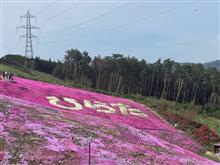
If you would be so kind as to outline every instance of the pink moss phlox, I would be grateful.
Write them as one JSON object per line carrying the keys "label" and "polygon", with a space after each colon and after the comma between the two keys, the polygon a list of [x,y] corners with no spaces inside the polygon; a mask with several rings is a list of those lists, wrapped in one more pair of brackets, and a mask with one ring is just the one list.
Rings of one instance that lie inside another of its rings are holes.
{"label": "pink moss phlox", "polygon": [[[216,165],[218,164],[197,154],[201,146],[192,139],[186,134],[176,129],[153,113],[149,108],[132,101],[78,89],[68,88],[36,81],[28,80],[16,77],[16,83],[11,83],[0,81],[0,103],[4,108],[0,108],[0,142],[5,145],[3,151],[0,151],[0,163],[7,164],[14,162],[18,164],[28,164],[32,163],[39,164],[88,164],[88,141],[91,137],[91,156],[92,164],[105,164],[109,165],[118,164],[209,164]],[[98,112],[93,109],[85,108],[79,111],[67,110],[52,106],[46,98],[48,96],[64,97],[75,98],[81,105],[85,99],[92,102],[97,101],[103,102],[107,104],[114,103],[123,103],[133,108],[139,109],[149,116],[146,118],[129,115],[124,115],[120,114],[118,108],[115,114],[109,114]],[[157,130],[167,130],[165,132]]]}

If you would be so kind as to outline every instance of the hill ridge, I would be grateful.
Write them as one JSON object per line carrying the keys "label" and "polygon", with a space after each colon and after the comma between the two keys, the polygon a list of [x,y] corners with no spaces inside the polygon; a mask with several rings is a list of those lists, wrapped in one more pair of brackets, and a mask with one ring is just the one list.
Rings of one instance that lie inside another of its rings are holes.
{"label": "hill ridge", "polygon": [[211,61],[203,64],[205,67],[210,68],[215,68],[219,70],[220,70],[220,60],[213,60],[215,61]]}

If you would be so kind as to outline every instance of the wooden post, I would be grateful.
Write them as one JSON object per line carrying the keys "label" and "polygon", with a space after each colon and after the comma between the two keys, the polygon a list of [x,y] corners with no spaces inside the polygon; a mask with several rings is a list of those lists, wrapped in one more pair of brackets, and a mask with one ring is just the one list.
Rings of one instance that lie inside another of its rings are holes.
{"label": "wooden post", "polygon": [[91,165],[91,142],[92,138],[91,135],[88,139],[88,143],[89,151],[89,165]]}
{"label": "wooden post", "polygon": [[89,165],[91,165],[91,142],[89,140]]}

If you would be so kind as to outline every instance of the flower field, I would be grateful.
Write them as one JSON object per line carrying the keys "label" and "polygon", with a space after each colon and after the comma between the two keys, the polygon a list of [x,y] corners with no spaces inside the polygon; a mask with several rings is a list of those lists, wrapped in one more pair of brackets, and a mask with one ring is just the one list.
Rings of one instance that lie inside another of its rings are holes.
{"label": "flower field", "polygon": [[187,164],[204,165],[208,164],[213,165],[217,163],[199,155],[204,149],[185,133],[174,128],[148,108],[133,101],[114,97],[78,89],[70,88],[15,77],[16,83],[11,83],[4,81],[0,81],[0,164],[62,164],[72,165],[75,164],[89,164],[89,149],[88,141],[91,141],[91,164],[109,165],[112,164],[130,164],[134,165],[145,164]]}

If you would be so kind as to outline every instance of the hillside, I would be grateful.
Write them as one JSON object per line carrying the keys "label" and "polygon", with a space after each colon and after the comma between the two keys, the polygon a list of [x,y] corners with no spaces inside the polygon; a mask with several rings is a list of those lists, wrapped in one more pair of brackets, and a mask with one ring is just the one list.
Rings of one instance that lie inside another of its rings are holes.
{"label": "hillside", "polygon": [[205,67],[212,68],[218,68],[216,69],[220,70],[220,60],[217,60],[203,64]]}
{"label": "hillside", "polygon": [[20,65],[15,65],[14,63],[14,65],[10,63],[11,64],[1,64],[0,62],[0,71],[6,71],[6,72],[15,74],[17,76],[30,79],[42,81],[48,82],[52,82],[58,84],[65,84],[64,81],[61,80],[49,74],[48,74],[34,70],[24,67],[23,67]]}
{"label": "hillside", "polygon": [[165,162],[169,164],[175,163],[180,164],[218,164],[199,155],[203,151],[202,147],[185,133],[175,128],[160,118],[147,107],[130,100],[108,96],[83,90],[65,87],[16,77],[16,83],[11,83],[0,80],[0,144],[1,152],[0,157],[1,163],[6,164],[86,164],[88,163],[88,139],[91,138],[91,160],[92,164],[161,164]]}

